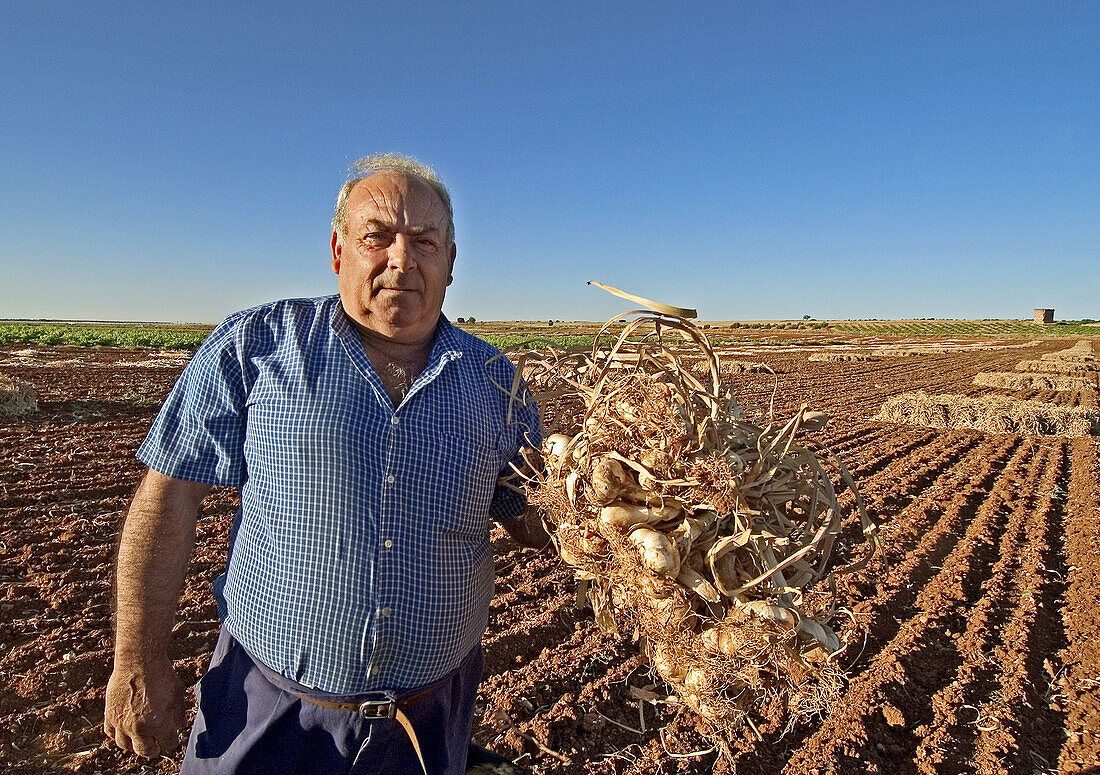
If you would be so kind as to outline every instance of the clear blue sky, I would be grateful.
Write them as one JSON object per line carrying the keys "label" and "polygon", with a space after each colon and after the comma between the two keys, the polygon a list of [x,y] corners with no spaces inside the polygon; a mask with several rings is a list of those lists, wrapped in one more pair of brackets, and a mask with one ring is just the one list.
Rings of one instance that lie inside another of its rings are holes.
{"label": "clear blue sky", "polygon": [[1055,307],[1059,318],[1100,317],[1100,2],[675,2],[129,3],[5,1],[0,14],[0,317],[212,322],[237,309],[283,297],[334,292],[328,247],[332,201],[352,159],[377,150],[409,153],[437,168],[455,198],[459,258],[444,308],[447,315],[495,319],[604,319],[630,306],[584,284],[592,278],[672,304],[698,307],[702,319],[984,317],[1028,317],[1033,307]]}

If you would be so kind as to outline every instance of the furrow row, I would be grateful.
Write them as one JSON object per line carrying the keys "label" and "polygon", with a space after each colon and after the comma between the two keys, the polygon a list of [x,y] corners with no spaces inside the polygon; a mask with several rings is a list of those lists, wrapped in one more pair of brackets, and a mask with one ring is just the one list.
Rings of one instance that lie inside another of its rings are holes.
{"label": "furrow row", "polygon": [[1068,735],[1058,762],[1059,772],[1070,773],[1095,772],[1100,761],[1100,651],[1096,648],[1100,640],[1100,619],[1097,615],[1097,592],[1100,587],[1100,446],[1091,439],[1074,439],[1071,444],[1071,471],[1063,530],[1068,587],[1062,613],[1068,646],[1061,652],[1059,661],[1064,667],[1057,677],[1056,686],[1060,706],[1065,709],[1065,725]]}
{"label": "furrow row", "polygon": [[884,449],[875,448],[874,456],[860,456],[848,466],[852,475],[858,482],[871,477],[889,466],[893,462],[907,458],[916,450],[924,447],[938,437],[935,430],[904,428],[898,427],[893,435],[888,438],[888,446]]}
{"label": "furrow row", "polygon": [[885,436],[887,429],[880,424],[863,421],[853,424],[835,424],[831,422],[823,435],[824,444],[835,453],[846,454],[854,448],[863,446]]}
{"label": "furrow row", "polygon": [[[970,497],[974,503],[1007,466],[1018,443],[1013,437],[1001,437],[995,445],[986,444],[975,449],[980,434],[951,434],[945,438],[955,440],[930,461],[925,471],[935,472],[910,506],[894,517],[895,526],[887,525],[884,531],[885,545],[893,568],[886,579],[878,579],[872,567],[840,578],[837,603],[843,611],[855,609],[859,621],[841,631],[847,640],[850,666],[864,664],[896,634],[898,626],[892,611],[911,607],[916,590],[933,576],[933,566],[956,539],[951,536],[965,524],[965,517],[958,508],[945,515],[944,497]],[[812,728],[802,728],[785,737],[783,750],[765,746],[755,748],[745,754],[743,766],[748,771],[779,771],[790,754],[812,733]],[[906,488],[917,487],[923,478],[920,466],[913,468],[915,479],[904,480]],[[977,497],[972,491],[979,488]]]}
{"label": "furrow row", "polygon": [[[1035,573],[1034,563],[1027,561],[1034,548],[1027,539],[1035,526],[1033,517],[1039,492],[1025,487],[1018,501],[1012,505],[1012,513],[1001,539],[998,560],[991,569],[989,576],[982,584],[982,594],[969,610],[965,631],[956,642],[956,649],[963,659],[954,680],[930,699],[933,716],[931,731],[917,747],[918,770],[926,775],[947,771],[965,771],[973,753],[975,741],[981,727],[979,706],[997,685],[999,672],[1012,662],[992,659],[994,649],[1004,649],[1004,629],[1015,613],[1013,606],[1031,580],[1028,574]],[[1050,478],[1047,465],[1050,449],[1040,449],[1030,466],[1025,482]],[[1051,488],[1054,482],[1045,481]]]}
{"label": "furrow row", "polygon": [[[962,483],[955,475],[955,466],[978,445],[980,440],[977,434],[947,432],[939,434],[928,444],[904,457],[894,459],[869,479],[861,479],[858,484],[872,520],[879,526],[888,562],[897,562],[910,547],[898,543],[896,520],[900,512],[922,494],[943,489],[951,491]],[[832,560],[838,566],[853,559],[845,554],[844,547],[858,547],[862,542],[862,528],[851,497],[847,492],[841,502],[847,509],[841,532],[836,545],[837,550]]]}
{"label": "furrow row", "polygon": [[872,616],[885,615],[889,608],[900,603],[910,604],[916,589],[932,578],[935,565],[953,545],[953,537],[963,524],[968,512],[974,510],[1017,452],[1020,444],[1018,437],[1008,436],[980,446],[965,445],[958,453],[943,461],[945,466],[952,460],[954,465],[944,468],[886,524],[882,526],[882,537],[890,570],[887,579],[880,583],[884,588],[877,597],[861,603],[859,598],[843,601],[842,605],[870,607]]}
{"label": "furrow row", "polygon": [[1055,671],[1051,660],[1066,641],[1056,606],[1065,584],[1047,576],[1043,571],[1056,560],[1056,533],[1063,516],[1064,488],[1069,474],[1065,442],[1051,449],[1051,464],[1032,478],[1032,497],[1022,541],[1015,558],[1017,568],[1010,594],[1004,601],[1002,636],[987,658],[996,666],[996,684],[971,703],[978,708],[974,728],[980,732],[973,756],[974,765],[981,771],[1002,771],[1021,774],[1052,769],[1061,744],[1059,733],[1065,722],[1050,704],[1050,684]]}
{"label": "furrow row", "polygon": [[[913,554],[933,567],[935,562],[943,562],[937,573],[925,582],[913,583],[916,569],[905,572],[896,567],[886,582],[897,589],[882,598],[891,598],[892,624],[883,616],[872,617],[866,643],[872,652],[866,666],[855,675],[842,704],[828,715],[822,726],[791,759],[786,772],[801,772],[815,765],[829,765],[847,772],[859,761],[861,772],[868,762],[875,762],[878,769],[908,759],[911,768],[919,738],[917,729],[926,733],[934,719],[926,698],[947,686],[962,660],[954,646],[954,637],[965,628],[968,602],[980,595],[982,582],[997,559],[997,547],[993,537],[1005,530],[1008,520],[1004,507],[1017,483],[1025,482],[1034,445],[1029,442],[1019,445],[1002,471],[991,471],[985,487],[973,490],[968,498],[954,502],[934,529],[941,534],[924,550]],[[857,615],[866,614],[886,601],[882,599],[855,608]],[[908,614],[904,623],[897,619]]]}

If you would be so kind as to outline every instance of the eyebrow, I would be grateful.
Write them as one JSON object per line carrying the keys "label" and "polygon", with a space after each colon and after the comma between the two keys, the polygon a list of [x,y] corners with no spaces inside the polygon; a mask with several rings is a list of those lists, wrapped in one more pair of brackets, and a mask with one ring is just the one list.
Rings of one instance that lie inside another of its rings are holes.
{"label": "eyebrow", "polygon": [[[442,231],[439,227],[430,225],[424,225],[422,226],[413,226],[406,229],[404,232],[412,236],[418,236],[429,233],[437,233]],[[392,223],[385,222],[375,219],[369,219],[363,223],[363,228],[378,229],[386,231],[394,231],[394,227]]]}

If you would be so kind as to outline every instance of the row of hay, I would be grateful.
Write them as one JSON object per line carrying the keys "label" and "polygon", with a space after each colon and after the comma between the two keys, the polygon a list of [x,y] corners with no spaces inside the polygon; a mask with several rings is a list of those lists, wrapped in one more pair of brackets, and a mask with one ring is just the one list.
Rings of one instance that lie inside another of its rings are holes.
{"label": "row of hay", "polygon": [[935,354],[947,354],[963,352],[991,352],[1015,349],[1033,348],[1044,343],[1040,340],[1032,340],[1027,342],[1011,344],[974,342],[949,342],[936,345],[929,345],[916,344],[908,346],[898,345],[884,347],[881,352],[893,356],[905,356]]}
{"label": "row of hay", "polygon": [[37,396],[33,388],[27,383],[7,375],[0,374],[0,416],[11,417],[24,415],[37,411],[38,407]]}
{"label": "row of hay", "polygon": [[162,368],[167,369],[185,367],[188,361],[187,355],[180,357],[151,359],[136,361],[118,361],[113,365],[126,368]]}
{"label": "row of hay", "polygon": [[1054,352],[1040,355],[1040,360],[1065,364],[1092,364],[1098,362],[1095,353],[1092,343],[1087,340],[1080,340],[1070,347]]}
{"label": "row of hay", "polygon": [[1068,355],[1094,355],[1094,350],[1092,342],[1088,340],[1079,340],[1074,345],[1059,352]]}
{"label": "row of hay", "polygon": [[1050,362],[1061,363],[1091,364],[1097,362],[1097,358],[1093,354],[1085,353],[1064,354],[1065,350],[1054,353],[1049,353],[1040,355],[1041,360]]}
{"label": "row of hay", "polygon": [[971,397],[956,394],[930,395],[923,390],[892,397],[885,402],[874,419],[891,422],[937,428],[965,428],[997,433],[1016,433],[1072,437],[1100,435],[1100,409],[1081,407],[1062,407],[1039,401],[1027,401],[994,395]]}
{"label": "row of hay", "polygon": [[[749,374],[777,374],[787,372],[786,367],[758,362],[743,360],[719,358],[719,373],[722,377],[734,375]],[[708,378],[710,366],[707,361],[684,359],[685,367],[695,376],[704,379]]]}
{"label": "row of hay", "polygon": [[958,350],[942,347],[922,347],[920,348],[886,348],[876,351],[876,354],[886,357],[909,357],[933,354],[949,354]]}
{"label": "row of hay", "polygon": [[761,362],[753,362],[741,360],[732,359],[728,360],[721,360],[719,364],[719,373],[724,375],[731,374],[758,373],[776,373],[778,369]]}
{"label": "row of hay", "polygon": [[874,355],[863,353],[835,353],[822,352],[811,354],[808,359],[809,361],[826,362],[857,362],[880,361],[881,357]]}
{"label": "row of hay", "polygon": [[1086,375],[1100,371],[1100,363],[1045,360],[1026,360],[1018,363],[1015,367],[1016,371],[1027,372],[1039,372],[1063,374],[1077,374]]}
{"label": "row of hay", "polygon": [[980,372],[973,378],[973,384],[979,386],[1015,390],[1034,389],[1063,391],[1097,389],[1097,380],[1095,376],[1091,377],[1031,372]]}

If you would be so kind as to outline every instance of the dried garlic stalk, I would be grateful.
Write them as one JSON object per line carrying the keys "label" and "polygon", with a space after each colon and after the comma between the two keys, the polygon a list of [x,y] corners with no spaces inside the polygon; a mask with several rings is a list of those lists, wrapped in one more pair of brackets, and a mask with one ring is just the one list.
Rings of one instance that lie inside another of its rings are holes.
{"label": "dried garlic stalk", "polygon": [[[828,417],[802,408],[785,423],[760,426],[745,421],[733,396],[721,392],[719,360],[703,332],[688,319],[638,310],[609,320],[590,351],[547,349],[519,354],[522,372],[538,401],[547,435],[541,451],[541,473],[527,482],[527,498],[546,513],[560,554],[587,586],[588,600],[601,627],[636,634],[655,670],[697,714],[722,748],[750,714],[758,727],[780,728],[818,712],[839,696],[842,675],[833,658],[842,642],[827,622],[831,611],[809,612],[808,591],[837,571],[828,562],[843,517],[826,463],[853,494],[865,537],[875,549],[879,541],[850,475],[836,458],[822,458],[796,441],[801,431],[822,429]],[[600,347],[603,336],[619,330],[611,347]],[[853,570],[869,562],[873,552],[842,571]]]}

